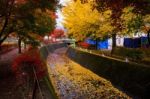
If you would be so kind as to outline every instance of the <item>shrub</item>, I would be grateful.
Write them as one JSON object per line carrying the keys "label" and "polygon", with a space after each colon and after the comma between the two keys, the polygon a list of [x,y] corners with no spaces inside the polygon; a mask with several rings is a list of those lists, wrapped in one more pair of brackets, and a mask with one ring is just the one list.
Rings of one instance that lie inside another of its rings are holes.
{"label": "shrub", "polygon": [[127,57],[133,60],[142,60],[145,54],[144,53],[141,49],[125,48],[123,47],[118,47],[116,48],[115,49],[113,55],[117,55],[123,57]]}
{"label": "shrub", "polygon": [[80,42],[78,45],[84,48],[89,48],[90,46],[91,45],[85,42]]}
{"label": "shrub", "polygon": [[[33,50],[29,49],[31,50],[26,52],[25,53],[20,55],[16,58],[15,59],[13,63],[12,68],[13,72],[16,74],[16,78],[19,80],[21,80],[25,78],[26,77],[31,78],[29,79],[34,79],[36,73],[38,79],[39,79],[46,75],[46,66],[42,59],[41,60],[40,54],[38,49],[37,48],[35,49],[31,49]],[[35,69],[35,73],[34,75],[34,71]]]}
{"label": "shrub", "polygon": [[142,60],[142,59],[144,56],[143,52],[139,50],[130,50],[130,51],[126,53],[126,56],[133,59],[134,60]]}

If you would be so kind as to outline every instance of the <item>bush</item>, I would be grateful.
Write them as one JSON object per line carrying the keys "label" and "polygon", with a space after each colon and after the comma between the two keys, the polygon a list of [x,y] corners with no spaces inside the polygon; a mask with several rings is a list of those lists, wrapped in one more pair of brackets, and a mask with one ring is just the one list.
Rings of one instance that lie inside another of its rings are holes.
{"label": "bush", "polygon": [[128,52],[126,52],[126,56],[134,60],[142,60],[144,56],[144,53],[142,51],[138,50],[132,50]]}
{"label": "bush", "polygon": [[[14,61],[12,67],[13,72],[16,74],[16,78],[19,80],[21,80],[25,78],[26,77],[31,78],[29,79],[34,79],[36,73],[38,79],[39,79],[46,75],[47,71],[46,66],[43,60],[41,59],[40,54],[38,49],[37,48],[35,49],[30,50],[32,49],[29,50],[31,51],[25,52],[25,53],[18,56]],[[34,71],[35,69],[35,73],[34,75]]]}
{"label": "bush", "polygon": [[78,44],[78,45],[84,48],[89,48],[90,46],[91,45],[85,42],[81,42],[79,43]]}
{"label": "bush", "polygon": [[144,53],[141,49],[137,49],[127,48],[122,47],[119,47],[115,48],[114,52],[111,54],[119,56],[126,58],[124,57],[127,57],[132,60],[142,60],[143,59],[145,54]]}

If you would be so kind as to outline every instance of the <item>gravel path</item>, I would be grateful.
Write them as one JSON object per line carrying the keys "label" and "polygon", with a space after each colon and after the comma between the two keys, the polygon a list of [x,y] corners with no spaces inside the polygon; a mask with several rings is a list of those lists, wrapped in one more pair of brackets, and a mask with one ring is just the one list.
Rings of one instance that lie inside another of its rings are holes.
{"label": "gravel path", "polygon": [[49,54],[47,61],[50,68],[49,69],[50,76],[53,84],[57,93],[58,97],[61,99],[129,99],[131,98],[124,93],[115,88],[110,82],[105,79],[101,77],[100,77],[89,70],[72,61],[65,56],[65,51],[66,53],[67,48],[61,48],[54,51],[54,52]]}

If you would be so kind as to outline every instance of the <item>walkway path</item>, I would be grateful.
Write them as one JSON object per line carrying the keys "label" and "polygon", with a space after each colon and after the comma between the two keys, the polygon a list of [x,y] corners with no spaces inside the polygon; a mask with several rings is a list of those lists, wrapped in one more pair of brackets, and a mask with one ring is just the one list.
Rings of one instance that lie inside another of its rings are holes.
{"label": "walkway path", "polygon": [[[1,54],[0,57],[0,99],[32,99],[28,97],[31,97],[31,95],[25,94],[27,87],[26,85],[24,89],[24,86],[18,86],[17,79],[16,81],[15,77],[11,71],[11,65],[13,61],[18,54],[18,49],[16,49],[18,48],[14,49],[4,54]],[[48,87],[47,89],[47,85],[46,85],[44,80],[40,80],[40,87],[42,92],[43,98],[44,99],[53,99],[51,93],[50,94]],[[39,89],[37,89],[36,96],[36,98],[34,99],[42,99],[41,96],[41,94],[39,94]],[[32,90],[31,87],[30,89]],[[33,93],[28,93],[31,94]]]}
{"label": "walkway path", "polygon": [[2,54],[0,54],[0,79],[2,76],[6,77],[4,76],[10,76],[11,74],[11,65],[13,60],[18,54],[18,49],[16,48],[6,53]]}
{"label": "walkway path", "polygon": [[16,89],[16,82],[15,78],[12,74],[11,69],[11,65],[14,58],[18,55],[18,51],[17,48],[14,49],[4,54],[1,54],[0,57],[0,99],[23,99],[22,95],[21,94],[20,92],[19,94],[20,91]]}
{"label": "walkway path", "polygon": [[98,76],[92,72],[67,58],[65,55],[67,48],[61,48],[56,50],[55,49],[54,53],[50,53],[47,60],[48,63],[50,68],[49,69],[51,80],[52,80],[59,98],[62,99],[129,99],[130,97],[125,94],[117,89],[108,81],[103,78]]}

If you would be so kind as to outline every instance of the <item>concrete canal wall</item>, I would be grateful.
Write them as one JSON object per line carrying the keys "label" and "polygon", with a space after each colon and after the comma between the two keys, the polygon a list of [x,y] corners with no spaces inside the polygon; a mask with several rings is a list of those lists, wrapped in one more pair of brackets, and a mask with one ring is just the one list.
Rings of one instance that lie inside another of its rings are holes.
{"label": "concrete canal wall", "polygon": [[[58,43],[60,44],[51,44],[41,47],[40,50],[41,58],[46,62],[48,55],[54,51],[55,50],[62,47],[66,47],[67,45],[63,43]],[[55,89],[52,83],[51,79],[49,75],[47,75],[47,78],[46,76],[45,81],[49,90],[50,94],[52,98],[53,99],[58,99],[58,97],[55,91]],[[50,74],[49,67],[50,66],[46,65],[47,66],[47,70],[48,74]]]}
{"label": "concrete canal wall", "polygon": [[150,97],[149,92],[150,94],[150,66],[147,66],[130,62],[125,62],[124,60],[120,60],[109,57],[97,55],[86,52],[73,48],[70,47],[67,52],[67,56],[74,61],[80,64],[84,67],[105,78],[109,80],[116,86],[130,94],[136,96],[146,99],[148,97]]}
{"label": "concrete canal wall", "polygon": [[41,47],[40,50],[40,51],[42,58],[46,60],[49,53],[50,51],[52,54],[53,51],[59,48],[66,47],[67,47],[67,44],[63,43],[59,43],[57,44],[50,44],[46,46]]}

